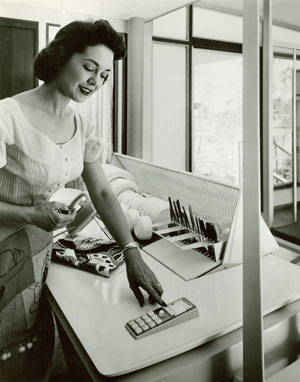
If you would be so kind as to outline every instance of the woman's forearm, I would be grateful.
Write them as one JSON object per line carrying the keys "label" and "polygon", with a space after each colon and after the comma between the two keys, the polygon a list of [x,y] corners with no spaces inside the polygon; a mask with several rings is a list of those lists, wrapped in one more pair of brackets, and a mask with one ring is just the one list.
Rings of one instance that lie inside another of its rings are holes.
{"label": "woman's forearm", "polygon": [[[118,244],[123,247],[133,240],[127,221],[120,204],[113,192],[107,180],[99,161],[95,161],[90,163],[85,163],[82,175],[95,208],[101,217],[104,223]],[[144,261],[138,248],[134,247],[126,250],[124,254],[126,265],[127,276],[130,287],[142,307],[144,303],[144,298],[140,288],[144,289],[148,293],[152,300],[157,302],[162,305],[166,305],[161,298],[163,290],[154,273]]]}
{"label": "woman's forearm", "polygon": [[118,244],[122,247],[133,240],[127,221],[119,202],[112,190],[107,180],[99,160],[91,163],[85,163],[84,169],[82,176],[85,183],[94,206],[109,231]]}

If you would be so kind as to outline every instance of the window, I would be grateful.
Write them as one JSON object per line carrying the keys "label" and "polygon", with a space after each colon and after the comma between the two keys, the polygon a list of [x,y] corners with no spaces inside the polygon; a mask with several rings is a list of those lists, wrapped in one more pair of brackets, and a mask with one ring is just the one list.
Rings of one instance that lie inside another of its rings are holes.
{"label": "window", "polygon": [[237,15],[227,14],[223,12],[216,11],[199,7],[193,7],[193,36],[196,37],[215,40],[233,42],[242,43],[242,17]]}
{"label": "window", "polygon": [[153,162],[160,164],[164,166],[182,170],[186,170],[186,69],[186,46],[181,46],[168,44],[154,43],[153,46],[153,98],[152,102],[153,108],[153,149],[152,156]]}
{"label": "window", "polygon": [[[183,170],[191,170],[197,173],[232,182],[239,184],[241,179],[242,101],[242,65],[241,44],[219,41],[225,38],[234,41],[242,40],[241,16],[229,15],[197,7],[189,6],[183,10],[177,11],[154,21],[153,54],[153,112],[152,161],[165,166]],[[184,36],[186,13],[190,24],[193,20],[193,29],[194,35],[189,35],[187,41],[182,40]],[[177,30],[180,22],[180,17],[184,27],[180,35],[173,32],[171,25]],[[216,23],[221,25],[221,29],[215,28]],[[228,33],[224,32],[224,24]],[[232,28],[228,29],[228,22]],[[209,40],[219,38],[220,40]]]}
{"label": "window", "polygon": [[273,40],[276,41],[281,41],[287,43],[296,44],[300,45],[300,33],[297,31],[292,30],[285,28],[277,26],[273,26],[273,32],[272,30],[273,36]]}
{"label": "window", "polygon": [[277,48],[277,52],[274,56],[273,67],[273,181],[275,185],[281,185],[289,183],[292,181],[292,95],[293,91],[292,87],[293,65],[293,59],[292,50],[288,49],[280,49],[279,53]]}
{"label": "window", "polygon": [[180,9],[166,15],[158,18],[154,20],[153,25],[153,35],[160,37],[177,39],[182,40],[187,40],[187,15],[186,6]]}
{"label": "window", "polygon": [[[155,20],[154,25],[153,49],[154,59],[153,74],[154,78],[153,95],[153,160],[172,167],[183,168],[185,161],[187,170],[237,184],[241,184],[242,174],[242,41],[242,16],[238,14],[231,14],[199,6],[191,5],[181,10]],[[292,182],[293,164],[292,155],[293,73],[293,58],[291,50],[277,49],[274,57],[273,110],[274,139],[273,143],[274,185]],[[273,25],[273,41],[286,41],[289,44],[300,44],[300,32]],[[296,61],[298,95],[296,101],[297,149],[300,153],[300,130],[299,126],[300,104],[300,63],[299,52]],[[167,151],[163,149],[164,145],[172,143],[171,156],[167,159]],[[185,38],[184,34],[187,29],[191,33]],[[300,158],[297,171],[300,175]]]}
{"label": "window", "polygon": [[242,58],[241,54],[200,49],[194,49],[193,56],[193,86],[194,92],[193,115],[194,127],[193,131],[194,163],[194,172],[200,174],[239,184],[241,177],[241,153],[242,131]]}

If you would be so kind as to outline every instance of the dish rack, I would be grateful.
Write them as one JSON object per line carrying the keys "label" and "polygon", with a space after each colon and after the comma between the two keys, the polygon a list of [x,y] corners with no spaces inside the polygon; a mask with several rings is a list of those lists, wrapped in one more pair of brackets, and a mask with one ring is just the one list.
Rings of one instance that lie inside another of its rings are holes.
{"label": "dish rack", "polygon": [[169,197],[169,202],[170,220],[165,222],[160,222],[152,225],[152,229],[155,234],[168,241],[172,244],[178,247],[181,251],[195,250],[199,252],[212,260],[217,261],[221,259],[226,240],[219,240],[220,233],[218,234],[219,228],[218,230],[217,225],[205,219],[198,217],[193,213],[191,204],[187,209],[181,205],[179,200],[174,201]]}
{"label": "dish rack", "polygon": [[226,246],[234,216],[240,191],[238,187],[232,184],[219,182],[206,177],[187,172],[166,168],[156,164],[121,154],[114,154],[111,164],[124,169],[132,174],[143,195],[155,196],[169,203],[170,217],[152,225],[152,231],[160,238],[142,249],[186,280],[192,279],[206,273],[222,263],[226,250]]}

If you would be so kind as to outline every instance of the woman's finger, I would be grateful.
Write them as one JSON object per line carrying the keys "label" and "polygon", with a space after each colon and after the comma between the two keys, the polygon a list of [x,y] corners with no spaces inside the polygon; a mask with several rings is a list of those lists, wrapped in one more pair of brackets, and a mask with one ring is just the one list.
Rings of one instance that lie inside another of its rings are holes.
{"label": "woman's finger", "polygon": [[144,298],[142,293],[139,288],[134,282],[130,282],[129,284],[131,289],[133,292],[139,303],[142,308],[144,304]]}
{"label": "woman's finger", "polygon": [[159,295],[160,297],[163,293],[163,289],[161,285],[162,284],[157,281],[152,283],[153,287]]}
{"label": "woman's finger", "polygon": [[142,288],[146,290],[149,295],[154,301],[163,306],[167,306],[167,304],[163,301],[158,293],[153,287],[149,285],[146,285]]}

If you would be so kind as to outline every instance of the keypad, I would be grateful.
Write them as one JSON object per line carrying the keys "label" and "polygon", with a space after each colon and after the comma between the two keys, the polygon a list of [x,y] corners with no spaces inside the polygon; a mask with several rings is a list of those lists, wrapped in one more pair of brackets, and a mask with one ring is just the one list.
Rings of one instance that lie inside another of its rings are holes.
{"label": "keypad", "polygon": [[166,307],[160,307],[139,316],[127,322],[125,326],[131,335],[135,338],[140,338],[148,334],[153,333],[163,328],[172,326],[177,323],[182,322],[191,318],[197,317],[199,314],[196,306],[187,299],[183,297],[177,300],[176,300],[171,303]]}

